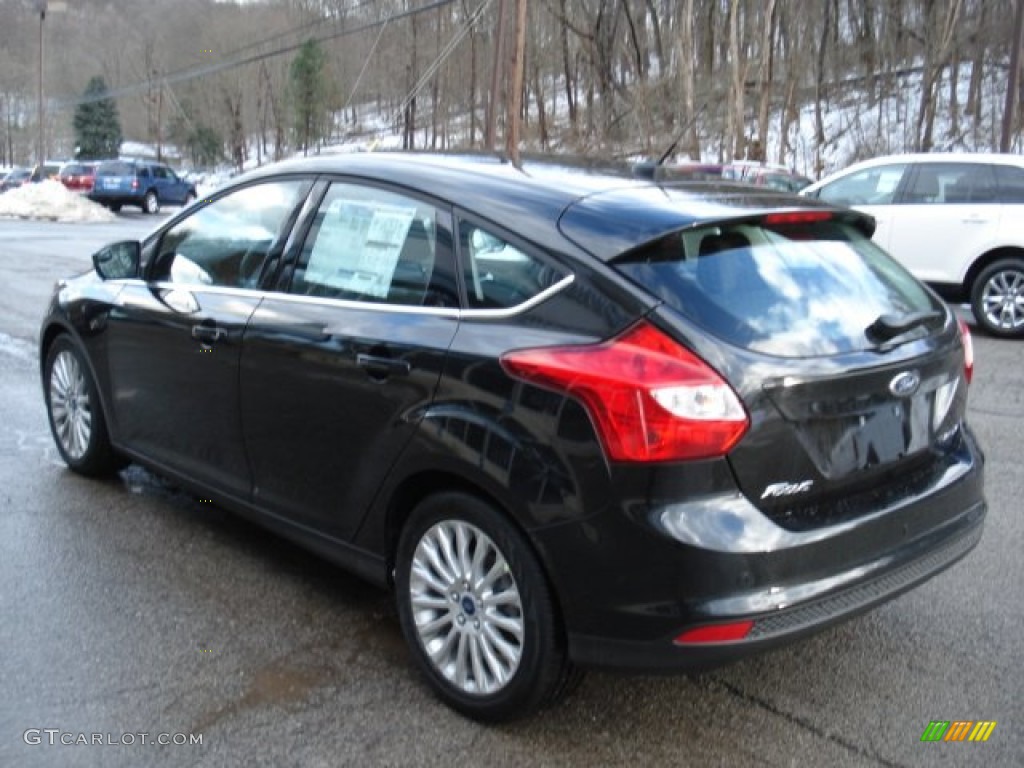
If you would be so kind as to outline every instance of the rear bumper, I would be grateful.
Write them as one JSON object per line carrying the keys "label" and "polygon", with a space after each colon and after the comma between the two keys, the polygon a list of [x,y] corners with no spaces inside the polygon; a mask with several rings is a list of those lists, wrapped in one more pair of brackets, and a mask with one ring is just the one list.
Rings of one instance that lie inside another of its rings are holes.
{"label": "rear bumper", "polygon": [[104,205],[114,204],[140,206],[143,204],[144,194],[140,193],[135,194],[115,192],[97,192],[95,189],[87,194],[88,198],[94,202]]}
{"label": "rear bumper", "polygon": [[[660,673],[685,672],[711,668],[792,642],[862,613],[917,586],[961,559],[977,545],[982,535],[985,504],[981,502],[963,515],[952,530],[942,532],[943,543],[935,547],[931,541],[918,543],[919,557],[894,567],[884,568],[846,588],[833,591],[819,598],[765,613],[732,617],[733,620],[752,619],[754,623],[750,633],[742,641],[679,645],[673,642],[674,634],[653,641],[625,640],[572,633],[569,637],[570,656],[579,664]],[[764,597],[778,599],[780,592]],[[724,613],[718,621],[730,621]]]}
{"label": "rear bumper", "polygon": [[[800,638],[865,611],[920,584],[965,556],[981,539],[986,511],[983,489],[983,457],[968,429],[964,429],[960,444],[930,487],[843,524],[797,532],[779,528],[737,492],[719,492],[694,499],[681,494],[672,468],[663,468],[664,476],[624,476],[615,483],[617,498],[599,515],[582,521],[533,531],[534,539],[552,576],[566,623],[571,658],[582,665],[671,673],[712,667]],[[689,629],[752,620],[750,632],[739,641],[677,644],[674,639]],[[665,500],[676,492],[685,500],[674,503]]]}

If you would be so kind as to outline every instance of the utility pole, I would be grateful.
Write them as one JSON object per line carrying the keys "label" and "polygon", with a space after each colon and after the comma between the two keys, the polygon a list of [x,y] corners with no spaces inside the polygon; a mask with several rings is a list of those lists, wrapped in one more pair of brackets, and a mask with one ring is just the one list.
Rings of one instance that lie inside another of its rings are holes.
{"label": "utility pole", "polygon": [[1016,111],[1017,86],[1019,76],[1022,27],[1024,27],[1024,0],[1017,0],[1014,22],[1009,72],[1000,144],[1000,152],[1009,153],[1011,135]]}
{"label": "utility pole", "polygon": [[38,130],[37,155],[37,164],[42,165],[45,161],[45,112],[43,94],[44,66],[44,40],[43,29],[47,6],[47,0],[37,0],[36,5],[39,15],[38,69],[37,108]]}
{"label": "utility pole", "polygon": [[485,142],[487,150],[494,150],[496,141],[497,103],[499,97],[500,77],[504,69],[504,49],[506,6],[506,0],[499,0],[498,19],[492,71],[491,84],[486,116],[486,129]]}
{"label": "utility pole", "polygon": [[40,166],[45,162],[46,149],[45,138],[44,74],[44,23],[47,11],[53,12],[66,10],[66,0],[35,0],[34,7],[39,16],[38,68],[37,98],[38,102],[37,111],[38,126],[37,149],[37,161]]}
{"label": "utility pole", "polygon": [[517,168],[520,164],[520,152],[519,148],[521,135],[524,74],[527,15],[527,0],[516,0],[515,39],[512,62],[512,75],[509,95],[507,101],[506,152],[509,158]]}

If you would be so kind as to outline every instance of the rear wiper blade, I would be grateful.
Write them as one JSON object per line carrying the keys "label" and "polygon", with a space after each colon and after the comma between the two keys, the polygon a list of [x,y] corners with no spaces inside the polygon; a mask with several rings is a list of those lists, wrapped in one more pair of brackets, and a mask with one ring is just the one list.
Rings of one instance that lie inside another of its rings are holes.
{"label": "rear wiper blade", "polygon": [[895,314],[884,314],[880,316],[870,325],[865,329],[865,333],[870,340],[882,342],[887,341],[900,336],[915,328],[941,319],[943,315],[939,310],[926,310],[901,315]]}

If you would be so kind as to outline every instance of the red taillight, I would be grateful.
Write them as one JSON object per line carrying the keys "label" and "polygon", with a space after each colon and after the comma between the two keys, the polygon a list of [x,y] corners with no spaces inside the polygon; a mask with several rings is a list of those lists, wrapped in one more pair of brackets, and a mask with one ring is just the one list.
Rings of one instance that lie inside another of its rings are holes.
{"label": "red taillight", "polygon": [[762,218],[762,222],[766,225],[774,225],[795,224],[812,223],[830,220],[834,217],[832,211],[814,210],[807,210],[803,211],[798,211],[782,212],[767,214]]}
{"label": "red taillight", "polygon": [[724,455],[740,440],[749,427],[749,419],[735,392],[703,361],[644,320],[619,337],[597,345],[527,349],[504,354],[500,362],[511,375],[545,387],[565,392],[580,400],[588,409],[610,460],[634,462],[698,459]]}
{"label": "red taillight", "polygon": [[962,343],[964,351],[964,363],[965,377],[969,385],[972,381],[974,365],[974,356],[973,343],[970,331],[968,325],[962,318],[958,318],[958,324]]}
{"label": "red taillight", "polygon": [[732,642],[744,639],[752,629],[754,622],[749,620],[725,624],[711,625],[699,627],[685,631],[674,639],[674,643],[678,645],[685,644],[696,644],[709,643]]}
{"label": "red taillight", "polygon": [[132,190],[136,190],[139,188],[139,184],[138,179],[133,179],[131,183],[131,186]]}

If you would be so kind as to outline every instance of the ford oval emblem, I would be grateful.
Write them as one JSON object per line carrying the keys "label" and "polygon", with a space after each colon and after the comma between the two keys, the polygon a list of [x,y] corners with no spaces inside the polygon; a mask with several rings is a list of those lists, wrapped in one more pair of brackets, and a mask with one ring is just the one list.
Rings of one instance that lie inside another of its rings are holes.
{"label": "ford oval emblem", "polygon": [[895,376],[889,383],[889,390],[894,396],[901,397],[908,397],[914,394],[917,390],[920,384],[920,377],[916,372],[906,371]]}

